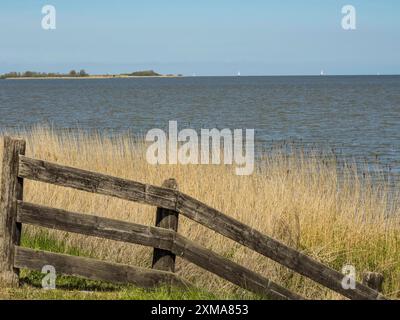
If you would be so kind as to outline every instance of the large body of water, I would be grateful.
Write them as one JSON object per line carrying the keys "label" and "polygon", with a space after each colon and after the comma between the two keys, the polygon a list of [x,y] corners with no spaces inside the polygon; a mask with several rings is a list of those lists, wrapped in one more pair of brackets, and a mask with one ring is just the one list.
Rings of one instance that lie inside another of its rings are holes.
{"label": "large body of water", "polygon": [[300,145],[332,148],[343,157],[374,163],[377,159],[391,172],[400,173],[400,76],[348,76],[300,77],[202,77],[114,79],[58,80],[0,80],[0,130],[28,127],[39,124],[51,125],[56,128],[78,128],[88,130],[98,129],[116,132],[130,130],[136,133],[143,133],[152,128],[167,128],[169,120],[177,120],[179,128],[255,128],[257,145],[268,145],[273,141],[292,141]]}

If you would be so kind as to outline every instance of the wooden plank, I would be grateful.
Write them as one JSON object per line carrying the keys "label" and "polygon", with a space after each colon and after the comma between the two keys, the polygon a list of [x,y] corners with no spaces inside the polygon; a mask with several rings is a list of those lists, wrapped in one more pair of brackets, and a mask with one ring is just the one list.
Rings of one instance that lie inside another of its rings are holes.
{"label": "wooden plank", "polygon": [[128,284],[127,283],[146,288],[151,288],[162,285],[168,285],[186,288],[190,286],[188,283],[182,280],[174,274],[169,272],[147,269],[126,265],[114,263],[83,257],[79,257],[30,249],[17,246],[15,249],[15,254],[14,263],[17,268],[25,268],[33,270],[41,271],[44,265],[50,265],[54,267],[57,274],[63,274],[87,278],[93,280],[98,280],[116,283]]}
{"label": "wooden plank", "polygon": [[285,300],[300,300],[305,299],[299,295],[292,292],[255,272],[248,269],[201,246],[178,234],[175,235],[173,251],[176,255],[185,259],[208,271],[213,273],[230,282],[257,294],[274,299]]}
{"label": "wooden plank", "polygon": [[14,267],[14,246],[20,244],[21,228],[21,224],[17,223],[16,219],[17,209],[17,199],[22,200],[23,192],[23,179],[18,177],[18,164],[19,154],[25,154],[25,141],[13,139],[5,135],[4,140],[0,196],[0,283],[4,285],[14,287],[19,285],[19,270]]}
{"label": "wooden plank", "polygon": [[43,227],[50,228],[92,236],[147,246],[155,247],[171,251],[174,234],[170,230],[137,224],[91,215],[76,213],[60,209],[51,208],[26,202],[18,202],[17,219],[18,222],[36,225]]}
{"label": "wooden plank", "polygon": [[341,284],[344,275],[337,271],[294,249],[289,247],[270,237],[258,231],[187,195],[175,190],[145,184],[74,168],[63,166],[45,161],[33,159],[20,155],[20,165],[19,174],[21,178],[26,178],[91,192],[112,196],[174,210],[199,223],[233,240],[238,242],[275,261],[351,299],[384,299],[385,297],[367,286],[357,282],[355,289],[344,289]]}
{"label": "wooden plank", "polygon": [[[158,248],[154,248],[152,266],[153,269],[175,272],[175,262],[176,256],[170,251]],[[168,229],[175,231],[179,230],[178,229],[178,212],[174,210],[166,209],[158,207],[156,211],[156,227]],[[168,179],[164,181],[162,187],[176,190],[179,188],[175,179]]]}
{"label": "wooden plank", "polygon": [[158,187],[120,178],[89,171],[60,165],[45,161],[30,158],[23,156],[19,156],[19,176],[25,178],[85,191],[119,198],[123,199],[152,205],[169,209],[175,209],[177,191],[167,188]]}
{"label": "wooden plank", "polygon": [[64,210],[51,208],[24,202],[18,202],[18,221],[30,224],[93,236],[149,246],[171,251],[176,255],[189,261],[241,287],[258,294],[271,297],[277,299],[302,299],[302,297],[289,291],[266,278],[214,253],[210,250],[198,245],[179,235],[175,231],[156,227],[143,226],[138,224],[124,222],[112,219],[70,212]]}
{"label": "wooden plank", "polygon": [[283,244],[276,240],[220,212],[189,196],[180,193],[177,206],[178,211],[182,214],[207,227],[243,245],[248,247],[265,256],[339,293],[351,299],[386,299],[383,295],[367,286],[357,282],[355,289],[346,289],[342,287],[343,274],[323,264],[300,252]]}

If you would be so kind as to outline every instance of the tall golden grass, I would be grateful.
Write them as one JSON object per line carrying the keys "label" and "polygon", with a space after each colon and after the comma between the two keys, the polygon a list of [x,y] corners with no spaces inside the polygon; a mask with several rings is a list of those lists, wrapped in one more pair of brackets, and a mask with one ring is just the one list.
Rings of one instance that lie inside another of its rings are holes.
{"label": "tall golden grass", "polygon": [[[338,270],[347,264],[355,266],[359,281],[364,271],[378,271],[385,275],[384,293],[391,298],[399,298],[400,292],[400,197],[384,183],[372,183],[368,175],[359,175],[355,166],[347,165],[339,173],[335,159],[296,152],[289,154],[277,151],[265,155],[255,173],[249,176],[235,176],[233,166],[215,165],[149,165],[145,158],[145,144],[126,134],[110,137],[76,131],[56,133],[47,128],[37,128],[17,135],[27,140],[27,155],[63,164],[157,185],[161,185],[165,179],[173,177],[178,181],[180,190],[199,199],[229,215],[285,243],[306,253]],[[191,239],[225,256],[266,276],[296,292],[309,298],[320,299],[337,299],[338,295],[256,253],[249,250],[181,216],[178,231]],[[150,225],[154,224],[156,208],[112,198],[26,180],[24,197],[27,201],[59,208]],[[150,266],[152,249],[144,247],[51,230],[49,236],[98,258],[146,267]],[[177,273],[197,286],[223,295],[244,294],[242,290],[211,274],[178,258],[177,263]],[[22,231],[32,237],[40,233],[40,228],[27,226]]]}

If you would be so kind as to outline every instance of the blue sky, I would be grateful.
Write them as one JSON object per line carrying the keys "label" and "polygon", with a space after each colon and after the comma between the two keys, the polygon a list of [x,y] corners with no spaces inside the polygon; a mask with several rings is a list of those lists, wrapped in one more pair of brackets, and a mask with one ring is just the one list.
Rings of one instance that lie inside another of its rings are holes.
{"label": "blue sky", "polygon": [[[46,0],[0,0],[0,72],[32,70],[66,72],[72,69],[84,68],[90,73],[110,73],[129,72],[142,69],[152,69],[164,73],[182,73],[188,75],[233,75],[240,71],[242,75],[266,75],[319,74],[322,68],[327,74],[400,74],[400,1],[396,0],[281,0],[277,1],[197,0],[158,0],[134,1],[122,0],[108,1]],[[346,31],[341,28],[341,7],[348,4],[354,5],[357,15],[357,30]],[[57,30],[45,30],[41,29],[42,7],[47,4],[54,5],[57,11]]]}

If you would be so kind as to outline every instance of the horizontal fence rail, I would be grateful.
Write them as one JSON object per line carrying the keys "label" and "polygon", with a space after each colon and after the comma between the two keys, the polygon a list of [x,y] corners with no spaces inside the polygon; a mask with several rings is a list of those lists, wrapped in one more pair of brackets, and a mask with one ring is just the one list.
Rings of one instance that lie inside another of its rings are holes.
{"label": "horizontal fence rail", "polygon": [[40,181],[61,186],[114,197],[131,201],[147,204],[174,210],[176,208],[178,191],[166,188],[155,186],[102,174],[80,169],[65,166],[45,161],[30,158],[20,155],[19,160],[19,169],[18,173],[19,177]]}
{"label": "horizontal fence rail", "polygon": [[73,276],[78,276],[94,280],[98,280],[119,283],[123,284],[127,283],[146,288],[151,288],[163,285],[182,287],[190,287],[189,283],[181,279],[173,273],[164,271],[142,268],[98,260],[84,257],[80,257],[25,248],[17,246],[15,247],[14,266],[17,268],[26,268],[34,270],[41,271],[44,265],[53,265],[57,272]]}
{"label": "horizontal fence rail", "polygon": [[176,255],[243,288],[258,294],[276,299],[303,299],[300,295],[295,294],[264,277],[254,272],[249,270],[230,260],[222,257],[212,251],[197,244],[180,235],[174,231],[166,229],[125,222],[117,220],[90,215],[76,213],[19,201],[17,213],[17,222],[24,223],[50,228],[120,241],[153,247],[170,251]]}
{"label": "horizontal fence rail", "polygon": [[33,159],[20,154],[18,177],[24,178],[76,189],[115,197],[174,210],[195,221],[269,258],[291,269],[296,272],[313,280],[351,299],[385,299],[384,295],[356,281],[356,288],[347,290],[342,287],[343,274],[294,249],[289,247],[270,237],[265,235],[260,232],[185,194],[176,190],[154,186],[111,176],[61,165],[41,160]]}

